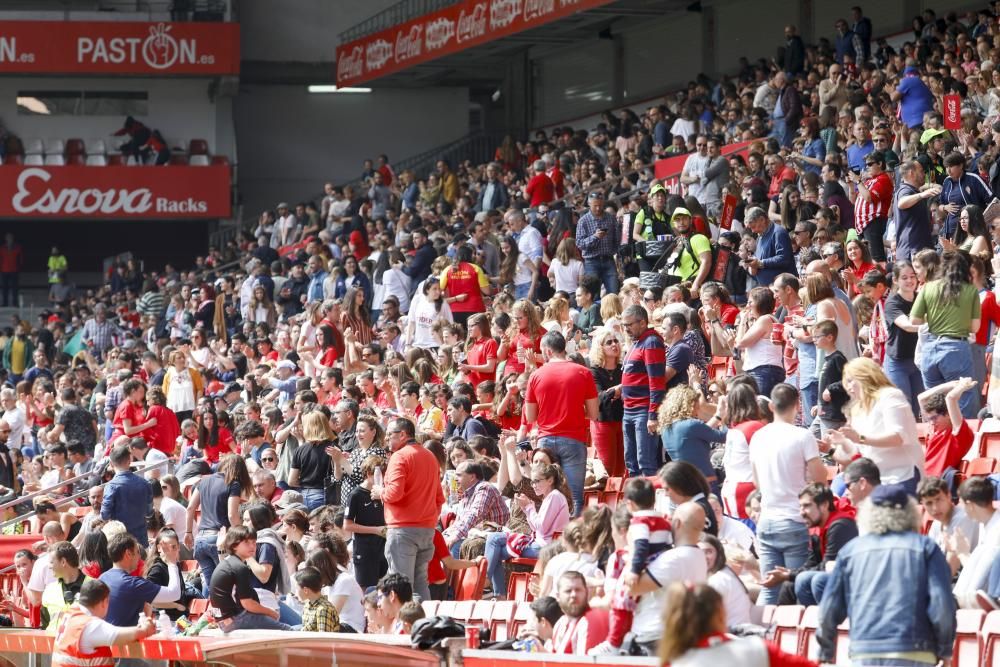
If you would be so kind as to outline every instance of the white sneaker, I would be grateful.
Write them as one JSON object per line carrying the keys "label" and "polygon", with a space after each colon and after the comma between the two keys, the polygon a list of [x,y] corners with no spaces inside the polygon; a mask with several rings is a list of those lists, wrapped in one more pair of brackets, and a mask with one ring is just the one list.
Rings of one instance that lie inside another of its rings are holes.
{"label": "white sneaker", "polygon": [[587,652],[587,656],[617,655],[620,653],[620,649],[611,645],[608,641],[605,640],[592,648]]}

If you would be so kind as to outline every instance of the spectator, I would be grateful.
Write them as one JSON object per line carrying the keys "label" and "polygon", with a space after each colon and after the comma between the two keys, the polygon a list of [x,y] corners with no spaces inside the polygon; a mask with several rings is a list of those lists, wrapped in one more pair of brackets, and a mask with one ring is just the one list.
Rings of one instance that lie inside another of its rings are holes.
{"label": "spectator", "polygon": [[510,516],[510,512],[504,502],[499,490],[485,479],[486,474],[481,464],[471,461],[466,461],[457,466],[456,470],[462,497],[456,512],[456,517],[444,532],[445,539],[454,558],[459,559],[463,540],[467,537],[470,529],[484,522],[500,525],[506,524]]}
{"label": "spectator", "polygon": [[251,529],[241,526],[233,526],[225,535],[222,551],[226,556],[212,571],[209,597],[211,606],[216,610],[216,618],[220,628],[226,633],[241,629],[290,630],[290,626],[279,622],[280,613],[261,604],[254,586],[256,580],[247,562],[255,557],[257,548],[255,535]]}
{"label": "spectator", "polygon": [[884,243],[888,215],[891,208],[894,188],[891,178],[885,170],[886,165],[885,154],[881,151],[871,151],[863,156],[867,174],[863,179],[859,170],[855,171],[855,165],[851,163],[852,170],[848,175],[849,182],[855,185],[856,195],[854,200],[855,208],[855,228],[860,236],[866,241],[874,262],[884,266],[887,259]]}
{"label": "spectator", "polygon": [[[180,598],[183,584],[178,564],[179,551],[164,554],[169,577],[167,586],[161,586],[131,574],[136,571],[143,557],[143,553],[136,538],[127,533],[121,533],[110,539],[108,547],[113,567],[101,575],[100,580],[110,588],[110,599],[106,618],[111,625],[124,626],[145,610],[147,616],[152,616],[152,603],[171,602]],[[141,534],[145,537],[145,531]]]}
{"label": "spectator", "polygon": [[122,626],[104,620],[110,610],[111,591],[105,583],[98,580],[87,580],[81,587],[79,598],[68,610],[65,620],[55,633],[52,660],[55,665],[74,665],[86,660],[90,664],[110,664],[114,662],[111,647],[129,644],[153,635],[157,630],[151,618],[141,619],[137,626]]}
{"label": "spectator", "polygon": [[[777,384],[771,394],[771,406],[775,421],[761,428],[753,438],[776,445],[768,448],[751,448],[750,457],[756,486],[762,494],[760,519],[757,523],[758,549],[761,572],[766,575],[776,568],[783,567],[792,570],[802,567],[808,557],[809,546],[807,526],[799,511],[798,492],[810,482],[826,482],[826,470],[820,458],[815,438],[806,430],[795,425],[799,396],[797,390],[789,384]],[[764,604],[776,604],[779,591],[772,588],[761,590],[761,599]]]}
{"label": "spectator", "polygon": [[554,331],[543,335],[541,349],[546,363],[531,375],[525,396],[524,417],[526,423],[535,424],[539,435],[538,445],[552,449],[559,457],[573,498],[574,515],[579,515],[584,505],[584,485],[587,439],[589,428],[588,420],[597,419],[599,401],[593,377],[586,367],[569,361],[566,356],[566,342],[561,333]]}
{"label": "spectator", "polygon": [[385,618],[389,621],[387,629],[390,634],[404,634],[403,624],[399,617],[401,607],[413,599],[413,590],[407,577],[401,574],[392,572],[381,579],[378,584],[378,606]]}
{"label": "spectator", "polygon": [[110,460],[116,474],[107,485],[101,507],[101,516],[105,521],[114,520],[121,521],[132,535],[136,536],[138,543],[144,548],[148,545],[145,528],[146,518],[152,511],[153,500],[151,491],[147,483],[139,476],[131,472],[132,455],[129,445],[118,445],[111,451]]}
{"label": "spectator", "polygon": [[783,273],[796,273],[796,266],[790,238],[787,231],[769,220],[765,211],[757,206],[746,211],[744,225],[758,238],[753,258],[748,261],[747,266],[749,272],[760,286],[768,287],[773,283],[777,276]]}
{"label": "spectator", "polygon": [[971,448],[975,439],[975,435],[962,414],[959,402],[964,393],[976,388],[976,381],[966,377],[940,385],[924,392],[918,397],[924,422],[930,425],[933,430],[928,434],[924,453],[926,474],[939,478],[946,470],[956,471],[960,469],[962,460]]}
{"label": "spectator", "polygon": [[846,490],[844,495],[856,508],[860,507],[862,502],[882,483],[879,468],[871,459],[862,457],[854,460],[844,469],[843,480]]}
{"label": "spectator", "polygon": [[671,227],[678,238],[675,242],[666,263],[668,274],[677,278],[682,282],[691,281],[691,290],[697,293],[710,276],[712,265],[712,252],[710,239],[703,234],[697,233],[692,225],[692,214],[687,208],[678,207],[673,210],[670,221]]}
{"label": "spectator", "polygon": [[524,194],[532,208],[536,208],[541,205],[550,203],[556,198],[554,185],[550,178],[546,173],[546,166],[543,160],[538,159],[534,162],[532,168],[534,174],[528,182],[524,189]]}
{"label": "spectator", "polygon": [[624,405],[622,397],[622,372],[621,361],[622,357],[621,342],[616,333],[604,327],[593,335],[589,358],[591,374],[593,375],[599,398],[599,418],[590,422],[590,437],[605,468],[610,476],[621,476],[625,475],[623,423]]}
{"label": "spectator", "polygon": [[968,544],[970,552],[974,552],[978,543],[979,529],[978,523],[968,516],[963,506],[953,504],[950,486],[940,477],[924,477],[918,486],[917,499],[932,522],[926,533],[948,557],[953,573],[958,569],[959,561],[953,545],[964,540]]}
{"label": "spectator", "polygon": [[607,610],[590,608],[586,578],[578,572],[570,571],[562,574],[557,583],[557,600],[563,614],[553,627],[552,636],[548,644],[551,651],[557,654],[586,655],[607,636],[608,617]]}
{"label": "spectator", "polygon": [[[589,208],[588,212],[581,216],[577,224],[576,233],[576,243],[581,253],[584,263],[584,274],[598,276],[607,293],[617,293],[619,289],[618,269],[616,256],[622,234],[620,225],[615,216],[605,210],[605,200],[602,191],[594,190],[588,194],[587,200]],[[595,294],[595,298],[601,295]]]}
{"label": "spectator", "polygon": [[975,205],[985,210],[994,197],[990,188],[977,174],[966,171],[966,161],[964,156],[956,151],[945,156],[944,164],[947,175],[942,184],[939,199],[941,209],[948,212],[940,235],[948,239],[953,239],[959,226],[959,216],[964,206]]}
{"label": "spectator", "polygon": [[445,497],[439,481],[439,465],[434,455],[416,442],[414,423],[405,418],[397,418],[391,422],[386,435],[392,454],[383,485],[373,485],[370,497],[383,502],[387,529],[386,554],[390,574],[398,574],[415,583],[414,589],[421,599],[430,599],[427,578],[427,565],[433,553],[433,533]]}
{"label": "spectator", "polygon": [[[917,652],[930,654],[932,660],[950,661],[955,637],[955,603],[950,588],[950,571],[944,556],[930,538],[919,534],[919,517],[915,501],[899,487],[890,485],[877,488],[859,513],[858,522],[861,535],[842,549],[823,595],[817,639],[820,646],[820,657],[825,663],[833,659],[837,627],[846,617],[851,619],[849,634],[853,656],[866,656],[888,652]],[[898,608],[912,610],[908,614],[887,615],[885,611]],[[878,658],[861,658],[861,664],[878,664]]]}
{"label": "spectator", "polygon": [[[992,566],[1000,552],[1000,515],[993,506],[994,488],[990,481],[981,477],[971,477],[960,484],[958,495],[969,518],[980,524],[978,540],[974,550],[966,535],[952,537],[953,550],[961,564],[961,570],[954,587],[954,595],[959,608],[974,609],[978,607],[977,592],[995,583],[991,578]],[[990,586],[991,597],[995,597],[996,590]]]}
{"label": "spectator", "polygon": [[295,573],[295,580],[304,605],[301,630],[309,632],[339,632],[341,628],[338,611],[322,592],[322,586],[320,574],[315,568],[307,567]]}

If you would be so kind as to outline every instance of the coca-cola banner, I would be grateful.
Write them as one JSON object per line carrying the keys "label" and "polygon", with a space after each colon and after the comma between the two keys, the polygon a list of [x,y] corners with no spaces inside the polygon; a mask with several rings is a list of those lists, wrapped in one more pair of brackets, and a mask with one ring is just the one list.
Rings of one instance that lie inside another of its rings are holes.
{"label": "coca-cola banner", "polygon": [[961,111],[961,97],[956,94],[943,95],[943,112],[944,128],[951,130],[958,130],[962,128]]}
{"label": "coca-cola banner", "polygon": [[613,0],[464,0],[438,11],[411,20],[396,26],[338,46],[336,52],[336,81],[338,86],[351,86],[428,61],[531,28],[537,27],[580,11],[607,4]]}
{"label": "coca-cola banner", "polygon": [[237,23],[168,22],[4,21],[0,23],[0,73],[37,74],[65,74],[70,73],[152,75],[238,75],[240,59],[239,28]]}
{"label": "coca-cola banner", "polygon": [[113,166],[99,167],[77,166],[37,166],[25,167],[9,165],[0,168],[0,218],[113,220],[190,219],[224,218],[231,216],[230,169],[227,164],[206,166]]}

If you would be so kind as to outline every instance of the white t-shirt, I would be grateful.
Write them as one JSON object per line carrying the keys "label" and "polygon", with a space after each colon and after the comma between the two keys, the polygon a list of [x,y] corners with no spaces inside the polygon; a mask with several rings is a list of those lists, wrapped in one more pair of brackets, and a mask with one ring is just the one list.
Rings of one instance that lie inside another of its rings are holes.
{"label": "white t-shirt", "polygon": [[414,328],[411,345],[421,348],[437,348],[440,344],[433,334],[433,325],[440,320],[454,321],[449,305],[445,301],[438,312],[434,302],[425,299],[410,309],[408,317],[412,319]]}
{"label": "white t-shirt", "polygon": [[646,573],[661,587],[656,590],[640,596],[633,620],[632,629],[638,641],[644,642],[658,640],[663,633],[662,622],[666,599],[666,589],[671,583],[678,582],[696,584],[706,582],[708,578],[706,560],[700,549],[695,546],[678,546],[673,549],[662,553],[647,566]]}
{"label": "white t-shirt", "polygon": [[196,406],[194,395],[194,385],[190,369],[186,368],[179,370],[174,368],[167,372],[171,374],[166,401],[166,407],[175,412],[193,411]]}
{"label": "white t-shirt", "polygon": [[520,233],[518,241],[519,258],[514,278],[514,284],[529,284],[532,279],[532,272],[527,266],[528,258],[537,265],[542,257],[543,247],[542,238],[537,229],[529,225]]}
{"label": "white t-shirt", "polygon": [[544,577],[548,577],[555,588],[558,578],[564,573],[570,571],[577,571],[585,577],[595,577],[601,572],[596,559],[593,555],[586,553],[563,552],[551,558],[544,569]]}
{"label": "white t-shirt", "polygon": [[160,511],[163,516],[166,526],[171,527],[179,534],[183,534],[185,530],[186,517],[187,513],[186,508],[178,502],[170,498],[164,496],[160,502]]}
{"label": "white t-shirt", "polygon": [[48,585],[56,580],[55,576],[52,572],[49,563],[50,557],[48,552],[39,556],[34,565],[28,584],[27,589],[33,591],[41,593]]}
{"label": "white t-shirt", "polygon": [[9,425],[11,430],[8,439],[7,443],[10,448],[20,450],[23,444],[26,418],[22,406],[18,406],[3,413],[2,419]]}
{"label": "white t-shirt", "polygon": [[144,468],[162,462],[162,465],[148,471],[144,475],[145,479],[150,480],[159,477],[168,473],[169,460],[166,454],[159,450],[150,448],[143,462],[138,463],[139,467]]}
{"label": "white t-shirt", "polygon": [[726,612],[727,625],[731,627],[736,625],[752,623],[751,610],[753,604],[744,585],[733,571],[728,566],[709,576],[708,584],[719,593],[722,598]]}
{"label": "white t-shirt", "polygon": [[554,259],[550,265],[550,270],[553,279],[555,290],[560,291],[564,291],[571,295],[575,294],[576,289],[583,274],[583,263],[576,259],[571,259],[569,263],[565,265],[557,259]]}
{"label": "white t-shirt", "polygon": [[898,483],[911,479],[914,475],[914,467],[923,473],[924,465],[924,452],[918,437],[916,421],[909,400],[902,391],[894,387],[881,390],[871,411],[866,414],[853,414],[851,419],[852,425],[858,433],[867,435],[897,433],[902,436],[904,445],[895,447],[875,447],[858,443],[858,448],[860,453],[874,462],[879,469],[882,484]]}
{"label": "white t-shirt", "polygon": [[119,628],[99,618],[95,618],[88,623],[83,632],[79,644],[79,648],[82,653],[92,653],[98,648],[102,647],[113,646],[119,635],[125,628]]}
{"label": "white t-shirt", "polygon": [[363,591],[353,575],[343,569],[333,585],[328,587],[328,598],[332,602],[334,597],[345,595],[347,599],[339,614],[340,621],[350,626],[358,632],[362,632],[365,626],[365,621],[363,605]]}
{"label": "white t-shirt", "polygon": [[808,430],[787,424],[776,422],[763,426],[752,439],[760,446],[750,448],[750,460],[757,474],[758,488],[761,492],[761,517],[776,520],[789,520],[804,524],[799,512],[798,494],[807,485],[807,462],[820,456],[816,440]]}

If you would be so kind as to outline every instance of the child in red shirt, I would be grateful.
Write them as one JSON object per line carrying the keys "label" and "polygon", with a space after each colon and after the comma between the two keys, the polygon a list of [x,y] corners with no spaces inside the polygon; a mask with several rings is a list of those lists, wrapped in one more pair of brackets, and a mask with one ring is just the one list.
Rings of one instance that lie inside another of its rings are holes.
{"label": "child in red shirt", "polygon": [[920,394],[918,398],[924,421],[930,424],[932,428],[925,445],[925,473],[929,476],[941,476],[944,470],[950,468],[958,470],[962,460],[973,444],[975,436],[962,414],[959,402],[964,393],[975,388],[978,383],[970,378],[966,377],[939,385]]}

